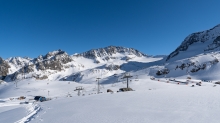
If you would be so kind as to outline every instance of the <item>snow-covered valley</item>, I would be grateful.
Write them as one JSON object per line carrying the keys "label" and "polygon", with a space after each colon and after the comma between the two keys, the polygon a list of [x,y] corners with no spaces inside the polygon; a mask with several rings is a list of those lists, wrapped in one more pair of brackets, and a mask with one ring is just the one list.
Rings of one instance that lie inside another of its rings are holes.
{"label": "snow-covered valley", "polygon": [[[0,106],[0,116],[1,122],[10,123],[15,122],[19,123],[28,122],[39,123],[43,122],[48,123],[67,123],[71,122],[86,123],[100,122],[111,123],[113,122],[118,123],[128,123],[139,122],[144,123],[148,122],[157,123],[161,122],[170,123],[177,123],[196,122],[205,123],[209,122],[216,123],[220,120],[217,113],[220,111],[219,96],[220,88],[219,86],[209,82],[202,82],[201,86],[196,85],[196,82],[201,82],[198,80],[192,80],[187,84],[185,79],[176,79],[176,81],[180,81],[184,83],[170,81],[166,78],[151,80],[151,77],[146,75],[142,75],[137,79],[131,79],[128,86],[136,91],[122,92],[117,92],[118,88],[126,87],[126,82],[124,81],[112,84],[102,84],[100,91],[101,93],[97,94],[97,84],[81,84],[73,82],[64,81],[51,81],[47,85],[48,81],[23,80],[18,82],[18,87],[15,87],[15,84],[11,82],[0,85],[1,89],[0,97],[1,101]],[[48,98],[52,98],[52,100],[43,102],[33,102],[33,98],[38,95],[44,96]],[[79,97],[74,89],[81,85],[84,89]],[[27,98],[23,100],[17,100],[17,98],[24,95]],[[106,89],[111,89],[115,93],[107,93]],[[24,101],[31,102],[28,104],[20,104],[20,102],[26,102]]]}

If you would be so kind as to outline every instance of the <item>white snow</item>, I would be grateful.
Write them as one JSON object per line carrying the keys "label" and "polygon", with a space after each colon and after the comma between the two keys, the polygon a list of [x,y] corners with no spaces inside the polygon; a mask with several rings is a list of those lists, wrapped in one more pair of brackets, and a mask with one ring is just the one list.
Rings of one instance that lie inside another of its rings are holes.
{"label": "white snow", "polygon": [[[217,114],[220,110],[219,98],[220,86],[213,87],[214,83],[207,83],[203,82],[202,86],[198,86],[194,83],[187,84],[169,81],[167,84],[168,78],[163,78],[152,80],[143,69],[142,71],[132,73],[133,77],[128,85],[136,91],[124,92],[116,92],[120,87],[126,87],[126,82],[122,80],[120,82],[102,85],[101,93],[97,95],[97,87],[96,83],[92,84],[83,84],[66,81],[65,82],[59,81],[43,81],[27,80],[19,81],[17,89],[12,82],[6,84],[0,85],[0,120],[9,123],[15,122],[20,123],[28,122],[33,123],[45,122],[46,123],[52,122],[53,123],[69,123],[73,122],[84,123],[132,123],[137,122],[144,123],[148,122],[153,123],[182,123],[191,122],[208,123],[206,122],[217,123],[220,119]],[[27,104],[18,104],[23,100],[15,100],[10,101],[9,98],[23,96],[27,97],[26,101],[38,95],[52,98],[52,100],[44,102],[39,102]],[[85,89],[80,96],[77,96],[77,92],[73,90],[78,86],[83,86]],[[115,92],[111,94],[106,92],[107,89],[111,89]],[[180,79],[176,78],[176,80],[186,82],[186,79]],[[190,80],[194,82],[200,80]],[[71,95],[73,97],[67,97],[67,95]],[[195,88],[190,86],[194,84]],[[47,95],[49,90],[49,96]]]}
{"label": "white snow", "polygon": [[[220,119],[218,116],[220,109],[219,97],[220,87],[214,83],[220,80],[219,71],[220,67],[220,63],[215,61],[220,59],[220,51],[202,53],[204,45],[198,42],[189,47],[188,52],[182,52],[177,57],[173,57],[172,60],[166,62],[164,58],[166,56],[148,57],[146,56],[138,57],[133,54],[125,53],[119,53],[113,54],[111,59],[106,60],[106,55],[92,59],[83,57],[76,54],[71,56],[73,61],[62,65],[65,68],[60,71],[56,70],[38,70],[34,67],[34,71],[26,74],[27,79],[23,79],[21,74],[16,81],[8,82],[2,82],[0,85],[0,122],[9,123],[42,123],[70,123],[74,122],[79,123],[165,123],[208,123],[218,123]],[[28,59],[18,57],[7,59],[10,61],[10,74],[20,69],[26,64],[33,63]],[[126,87],[126,80],[122,79],[125,72],[129,72],[132,77],[129,81],[129,86],[136,91],[124,92],[116,92],[121,88]],[[43,102],[36,102],[33,100],[35,96],[44,96],[53,100]],[[46,74],[48,78],[44,80],[38,80],[34,79],[33,75],[38,75],[41,77]],[[103,93],[97,94],[97,78],[100,78],[101,90],[99,90]],[[169,73],[161,75],[156,75],[158,70],[168,69]],[[79,97],[75,89],[81,85],[84,89]],[[205,65],[207,66],[203,69],[199,69],[196,73],[191,71]],[[183,64],[191,65],[182,69],[178,68]],[[27,98],[23,100],[16,99],[21,96],[25,96]],[[111,89],[115,93],[106,93],[107,89]],[[120,69],[112,70],[116,66],[120,66]],[[201,87],[195,84],[202,81]],[[207,80],[210,82],[204,82],[201,80]],[[54,54],[54,51],[49,54]],[[27,104],[23,103],[30,102]]]}

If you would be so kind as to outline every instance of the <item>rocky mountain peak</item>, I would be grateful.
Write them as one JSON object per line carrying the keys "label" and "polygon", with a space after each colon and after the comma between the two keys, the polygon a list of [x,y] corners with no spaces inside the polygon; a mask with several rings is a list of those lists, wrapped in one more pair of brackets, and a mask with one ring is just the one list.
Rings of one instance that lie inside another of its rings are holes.
{"label": "rocky mountain peak", "polygon": [[137,50],[132,48],[128,48],[117,46],[110,46],[103,48],[93,49],[83,53],[82,53],[78,55],[88,58],[92,58],[105,57],[109,56],[108,57],[112,56],[117,53],[123,54],[134,55],[138,57],[146,56],[145,54],[140,52]]}
{"label": "rocky mountain peak", "polygon": [[32,59],[28,57],[11,57],[6,60],[6,61],[13,64],[21,66],[25,66],[24,65],[29,63]]}
{"label": "rocky mountain peak", "polygon": [[[210,52],[215,49],[220,50],[220,49],[216,49],[220,47],[220,24],[208,30],[203,31],[199,32],[193,33],[186,37],[179,47],[168,56],[166,60],[168,60],[167,61],[180,55],[181,54],[184,54],[185,56],[186,57],[191,57],[191,56],[199,54],[205,52]],[[190,53],[185,54],[184,53],[188,51],[192,52]],[[190,51],[189,49],[190,47]]]}
{"label": "rocky mountain peak", "polygon": [[40,62],[45,60],[48,61],[48,60],[59,61],[60,60],[64,62],[62,63],[67,63],[67,61],[72,61],[71,57],[64,51],[59,49],[59,50],[54,51],[50,52],[49,52],[45,55],[41,55],[34,59],[35,62]]}
{"label": "rocky mountain peak", "polygon": [[73,61],[73,60],[65,51],[59,50],[55,50],[57,51],[49,52],[45,55],[43,56],[44,55],[37,56],[39,57],[34,59],[34,64],[35,64],[37,69],[42,70],[50,69],[53,70],[61,70],[64,63],[65,64],[69,62]]}
{"label": "rocky mountain peak", "polygon": [[45,60],[45,59],[49,59],[53,58],[57,56],[63,56],[61,55],[65,56],[69,56],[68,55],[65,51],[63,51],[60,49],[55,51],[49,52],[44,56],[39,56],[42,58]]}

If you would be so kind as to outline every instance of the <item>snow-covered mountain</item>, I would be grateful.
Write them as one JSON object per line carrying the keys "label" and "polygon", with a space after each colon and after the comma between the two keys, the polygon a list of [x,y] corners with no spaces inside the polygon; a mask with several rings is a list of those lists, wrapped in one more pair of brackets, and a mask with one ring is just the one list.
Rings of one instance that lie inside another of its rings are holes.
{"label": "snow-covered mountain", "polygon": [[[41,80],[50,80],[73,81],[85,83],[91,83],[95,80],[93,79],[99,77],[106,78],[102,80],[104,83],[108,83],[108,80],[115,81],[125,72],[140,71],[147,73],[152,76],[161,77],[167,76],[168,77],[181,77],[185,78],[188,76],[194,77],[200,79],[220,79],[217,74],[220,69],[219,58],[220,60],[220,24],[210,29],[205,31],[189,34],[185,39],[178,48],[167,56],[162,55],[154,56],[147,55],[135,49],[116,46],[109,46],[104,48],[94,49],[81,53],[72,55],[68,55],[65,51],[59,50],[47,53],[46,55],[40,55],[39,57],[31,59],[32,58],[27,58],[15,57],[4,60],[0,58],[0,72],[1,78],[5,78],[5,81],[10,81],[19,80],[27,78],[33,78]],[[112,75],[118,75],[117,79]]]}
{"label": "snow-covered mountain", "polygon": [[144,54],[135,49],[131,48],[128,48],[116,46],[109,46],[104,48],[94,49],[80,54],[78,55],[83,56],[87,58],[91,58],[104,57],[108,57],[112,56],[117,53],[121,53],[125,54],[134,55],[138,57],[146,56],[146,54]]}
{"label": "snow-covered mountain", "polygon": [[124,56],[124,59],[127,60],[131,59],[131,58],[127,56],[139,57],[143,57],[148,55],[142,53],[137,50],[132,48],[128,48],[115,46],[108,46],[108,47],[96,49],[93,49],[83,53],[79,54],[78,55],[78,56],[82,56],[86,58],[93,59],[94,59],[96,63],[104,62],[105,61],[109,61],[111,59],[115,59],[120,58]]}
{"label": "snow-covered mountain", "polygon": [[166,59],[166,61],[163,66],[158,67],[156,72],[155,72],[158,77],[184,77],[182,78],[192,77],[197,79],[208,80],[218,80],[220,79],[219,74],[220,66],[219,62],[220,56],[220,25],[218,25],[210,29],[205,31],[194,33],[193,33],[185,38],[185,39],[178,48],[169,55]]}
{"label": "snow-covered mountain", "polygon": [[158,57],[148,56],[135,49],[131,48],[120,47],[114,46],[110,46],[108,47],[90,50],[86,52],[72,55],[68,55],[65,51],[59,50],[47,53],[46,55],[41,55],[36,58],[31,59],[31,58],[14,57],[4,60],[4,67],[8,69],[0,70],[5,73],[0,75],[5,77],[5,81],[11,81],[24,79],[29,78],[33,78],[41,80],[60,80],[65,81],[67,80],[80,82],[84,81],[86,83],[91,80],[99,76],[106,78],[111,76],[117,74],[123,73],[128,71],[137,70],[145,68],[149,65],[147,63],[160,60],[165,56]]}
{"label": "snow-covered mountain", "polygon": [[186,37],[179,47],[169,55],[168,56],[166,60],[169,61],[173,61],[185,58],[193,57],[194,56],[203,53],[207,53],[211,52],[218,51],[220,50],[220,25],[218,25],[208,30],[200,32],[193,33]]}
{"label": "snow-covered mountain", "polygon": [[[219,60],[220,56],[219,44],[220,40],[219,31],[219,25],[212,29],[202,32],[194,33],[187,37],[179,47],[168,56],[161,55],[155,56],[146,55],[132,48],[128,48],[111,46],[104,48],[94,49],[80,54],[68,55],[65,51],[59,50],[51,52],[33,59],[29,58],[14,57],[4,60],[0,57],[0,78],[5,81],[0,80],[0,121],[21,123],[32,122],[77,122],[130,122],[153,122],[173,122],[177,123],[193,122],[208,123],[206,122],[218,123],[220,119],[218,115],[220,108],[218,101],[220,98],[218,94],[220,90],[218,86],[220,78],[219,74],[220,66]],[[39,95],[40,95],[52,100],[44,102],[33,102],[33,98]],[[128,86],[135,90],[130,92],[122,93],[118,92],[119,89],[126,87],[129,82]],[[129,72],[131,76],[127,84],[123,78],[125,72]],[[73,90],[80,87],[84,90],[80,92]],[[96,77],[101,78],[97,86]],[[19,99],[25,95],[25,101]],[[105,93],[110,89],[112,93]],[[8,81],[16,81],[15,83]]]}

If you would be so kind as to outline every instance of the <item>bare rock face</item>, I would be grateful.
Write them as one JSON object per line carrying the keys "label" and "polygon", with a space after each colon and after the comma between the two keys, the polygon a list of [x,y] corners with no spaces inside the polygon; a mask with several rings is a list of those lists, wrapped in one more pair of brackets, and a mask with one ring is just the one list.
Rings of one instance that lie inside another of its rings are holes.
{"label": "bare rock face", "polygon": [[169,73],[169,69],[165,68],[166,69],[158,70],[156,73],[156,75],[159,75],[157,76],[161,75],[165,75]]}
{"label": "bare rock face", "polygon": [[113,54],[120,53],[127,53],[131,55],[134,55],[138,57],[146,56],[147,55],[140,52],[139,51],[132,48],[128,48],[115,46],[109,46],[104,48],[94,49],[77,55],[82,56],[86,58],[94,59],[99,57],[103,57],[104,60],[114,59],[116,58],[112,57]]}
{"label": "bare rock face", "polygon": [[18,71],[21,73],[27,73],[34,72],[34,64],[30,65],[27,65],[23,67]]}
{"label": "bare rock face", "polygon": [[23,67],[14,73],[6,77],[11,78],[9,79],[13,81],[19,79],[19,75],[21,77],[22,76],[23,78],[25,74],[32,72],[34,72],[34,69],[35,65],[34,64],[30,65],[27,65]]}
{"label": "bare rock face", "polygon": [[220,36],[216,37],[218,38],[214,38],[216,39],[209,45],[208,46],[204,51],[208,51],[216,49],[220,47]]}
{"label": "bare rock face", "polygon": [[38,80],[44,80],[49,78],[45,75],[44,75],[41,77],[37,76],[39,77],[34,77]]}
{"label": "bare rock face", "polygon": [[47,60],[40,62],[36,64],[39,71],[40,70],[44,70],[48,69],[53,70],[58,70],[58,71],[62,70],[62,65],[57,61],[50,61]]}
{"label": "bare rock face", "polygon": [[63,64],[65,64],[74,60],[65,52],[61,50],[59,50],[57,51],[47,53],[45,56],[39,56],[38,58],[34,59],[34,63],[36,64],[36,68],[39,70],[44,70],[48,69],[53,70],[58,70],[58,71],[62,70],[63,66]]}
{"label": "bare rock face", "polygon": [[13,79],[13,81],[18,79],[19,73],[18,71],[13,74],[8,76],[12,81]]}
{"label": "bare rock face", "polygon": [[4,61],[0,56],[0,79],[3,79],[6,75],[7,77],[7,75],[9,71],[8,69],[10,68],[10,67],[6,61]]}
{"label": "bare rock face", "polygon": [[126,56],[125,60],[126,58],[126,61],[128,61],[133,58]]}
{"label": "bare rock face", "polygon": [[120,68],[120,66],[118,65],[110,64],[112,65],[108,65],[107,64],[106,69],[111,71],[114,70],[119,70]]}

